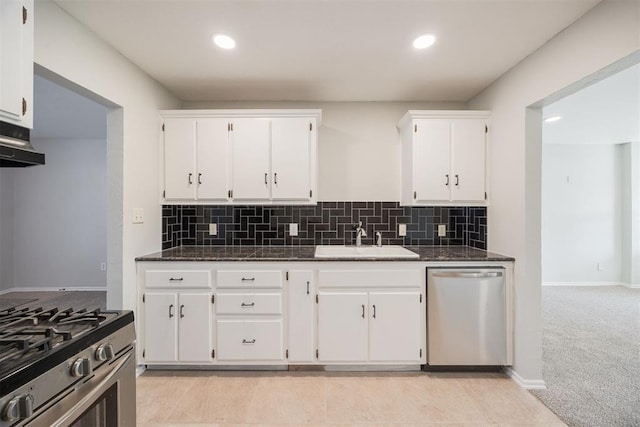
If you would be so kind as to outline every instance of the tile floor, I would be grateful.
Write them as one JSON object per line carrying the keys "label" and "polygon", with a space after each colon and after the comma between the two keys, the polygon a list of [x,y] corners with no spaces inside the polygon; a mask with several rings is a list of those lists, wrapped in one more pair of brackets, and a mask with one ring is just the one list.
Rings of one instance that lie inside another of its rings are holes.
{"label": "tile floor", "polygon": [[137,381],[137,412],[138,426],[238,426],[242,425],[335,426],[408,426],[441,425],[562,426],[566,425],[533,396],[501,373],[467,373],[463,374],[410,372],[390,373],[278,372],[146,371]]}

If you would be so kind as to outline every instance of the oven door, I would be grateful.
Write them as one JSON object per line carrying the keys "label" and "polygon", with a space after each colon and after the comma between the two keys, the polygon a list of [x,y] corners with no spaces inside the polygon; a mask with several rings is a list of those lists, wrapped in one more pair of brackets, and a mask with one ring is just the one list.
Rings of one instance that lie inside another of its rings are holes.
{"label": "oven door", "polygon": [[27,426],[117,427],[136,426],[136,384],[134,346],[107,364],[103,364],[90,378],[50,404],[46,409],[28,422]]}

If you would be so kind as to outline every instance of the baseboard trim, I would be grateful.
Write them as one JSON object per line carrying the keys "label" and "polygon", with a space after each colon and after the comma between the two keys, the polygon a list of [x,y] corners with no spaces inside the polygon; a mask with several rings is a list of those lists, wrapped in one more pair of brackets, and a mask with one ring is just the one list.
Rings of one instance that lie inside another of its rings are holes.
{"label": "baseboard trim", "polygon": [[627,288],[632,289],[640,289],[640,284],[636,284],[624,283],[622,285]]}
{"label": "baseboard trim", "polygon": [[146,367],[143,365],[138,365],[136,368],[136,378],[140,376],[146,371]]}
{"label": "baseboard trim", "polygon": [[524,389],[533,390],[543,390],[547,388],[545,382],[542,380],[527,380],[523,378],[515,371],[510,367],[505,367],[504,371],[508,376]]}
{"label": "baseboard trim", "polygon": [[104,287],[15,287],[0,291],[0,295],[1,295],[13,292],[41,292],[64,291],[99,291],[106,292],[108,288]]}
{"label": "baseboard trim", "polygon": [[621,282],[542,282],[542,286],[546,287],[573,286],[577,287],[578,286],[584,287],[603,286],[628,286],[628,284]]}

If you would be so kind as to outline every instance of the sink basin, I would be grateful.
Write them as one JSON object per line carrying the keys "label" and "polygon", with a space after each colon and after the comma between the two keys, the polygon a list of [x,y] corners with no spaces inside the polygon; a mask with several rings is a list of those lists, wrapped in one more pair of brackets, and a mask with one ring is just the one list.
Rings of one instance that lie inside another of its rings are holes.
{"label": "sink basin", "polygon": [[419,257],[419,255],[401,246],[395,245],[389,245],[380,247],[374,246],[363,246],[359,247],[353,246],[321,245],[316,247],[315,254],[315,258],[401,258],[414,259]]}

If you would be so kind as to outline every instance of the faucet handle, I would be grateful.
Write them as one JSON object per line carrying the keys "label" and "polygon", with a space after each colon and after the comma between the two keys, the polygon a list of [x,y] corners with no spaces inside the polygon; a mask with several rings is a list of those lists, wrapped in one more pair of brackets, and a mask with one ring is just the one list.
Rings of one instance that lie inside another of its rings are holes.
{"label": "faucet handle", "polygon": [[375,233],[376,241],[376,246],[382,246],[382,240],[381,231],[380,233],[379,231]]}

